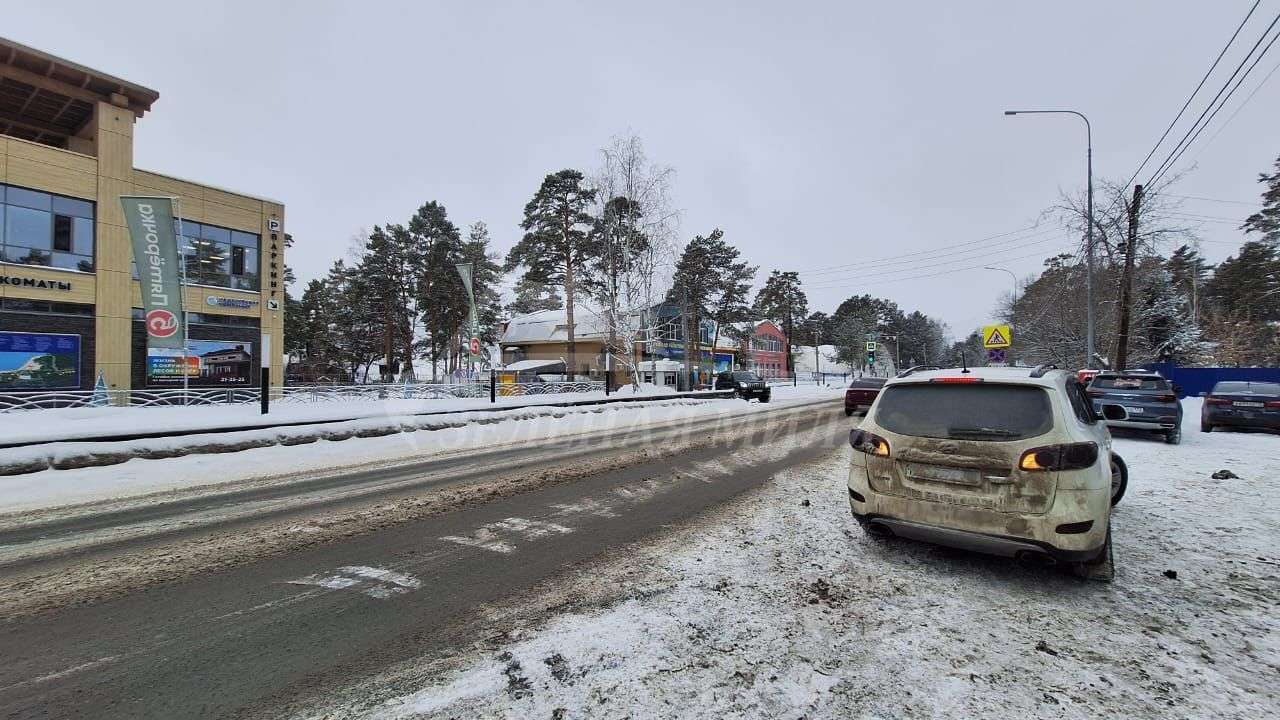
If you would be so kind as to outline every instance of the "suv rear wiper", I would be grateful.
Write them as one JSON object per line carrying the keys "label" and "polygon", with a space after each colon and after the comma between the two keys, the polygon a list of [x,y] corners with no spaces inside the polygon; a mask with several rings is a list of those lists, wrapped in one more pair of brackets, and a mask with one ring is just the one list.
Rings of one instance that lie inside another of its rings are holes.
{"label": "suv rear wiper", "polygon": [[1021,435],[1019,432],[1005,429],[978,427],[952,427],[948,428],[948,435],[971,435],[982,436],[1005,437],[1015,437]]}

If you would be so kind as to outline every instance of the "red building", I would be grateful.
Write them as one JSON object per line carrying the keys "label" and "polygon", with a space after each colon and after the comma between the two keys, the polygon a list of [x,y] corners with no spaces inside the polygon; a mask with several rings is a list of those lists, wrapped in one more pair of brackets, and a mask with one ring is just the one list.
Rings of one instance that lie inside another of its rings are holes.
{"label": "red building", "polygon": [[789,377],[787,370],[787,337],[779,327],[768,320],[756,323],[751,334],[744,360],[746,369],[753,370],[763,378]]}

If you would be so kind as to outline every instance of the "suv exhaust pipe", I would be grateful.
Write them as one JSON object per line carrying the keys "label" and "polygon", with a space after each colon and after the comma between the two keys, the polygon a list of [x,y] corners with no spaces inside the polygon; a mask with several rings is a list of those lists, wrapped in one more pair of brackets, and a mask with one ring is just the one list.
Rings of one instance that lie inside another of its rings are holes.
{"label": "suv exhaust pipe", "polygon": [[1019,551],[1015,557],[1016,561],[1023,566],[1039,568],[1053,567],[1057,564],[1057,560],[1052,556],[1045,552],[1033,551]]}
{"label": "suv exhaust pipe", "polygon": [[889,527],[878,521],[871,521],[867,527],[867,531],[874,536],[878,538],[890,538],[894,536],[894,532]]}

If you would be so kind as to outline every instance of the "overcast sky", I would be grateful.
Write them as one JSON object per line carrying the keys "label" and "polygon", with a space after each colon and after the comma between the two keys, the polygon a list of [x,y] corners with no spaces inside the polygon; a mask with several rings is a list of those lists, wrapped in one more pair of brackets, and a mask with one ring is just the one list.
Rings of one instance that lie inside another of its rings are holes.
{"label": "overcast sky", "polygon": [[[1094,122],[1095,174],[1124,181],[1152,147],[1253,1],[826,3],[668,3],[328,2],[105,3],[97,1],[20,3],[5,9],[4,36],[155,89],[161,97],[137,128],[136,166],[281,200],[297,244],[288,260],[303,280],[322,274],[363,227],[406,220],[422,201],[440,200],[459,226],[484,219],[500,252],[518,240],[521,210],[546,173],[568,167],[590,170],[610,136],[630,129],[642,138],[652,159],[677,168],[675,192],[684,238],[719,227],[759,268],[810,271],[954,245],[1026,227],[1064,190],[1084,185],[1084,127],[1071,116],[1003,117],[1004,108],[1076,108]],[[830,312],[846,296],[869,292],[940,318],[959,335],[988,319],[1011,280],[1003,273],[977,269],[903,282],[902,278],[991,263],[1030,277],[1045,258],[1078,241],[1049,231],[990,250],[931,258],[928,252],[880,268],[807,275],[811,308]],[[1270,53],[1181,164],[1197,166],[1173,192],[1254,204],[1258,177],[1280,153],[1280,79],[1273,78],[1211,143],[1205,142],[1280,59],[1280,50]],[[1215,261],[1234,251],[1241,236],[1231,223],[1204,223],[1205,253]],[[1236,46],[1247,49],[1280,9],[1280,0],[1264,0]],[[1192,200],[1185,211],[1241,220],[1252,206]],[[1240,56],[1233,52],[1222,63],[1233,69]]]}

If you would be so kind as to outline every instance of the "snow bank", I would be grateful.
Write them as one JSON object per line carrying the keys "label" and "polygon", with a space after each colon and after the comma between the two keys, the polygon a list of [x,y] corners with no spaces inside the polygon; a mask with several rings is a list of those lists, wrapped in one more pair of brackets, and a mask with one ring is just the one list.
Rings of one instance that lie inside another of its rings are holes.
{"label": "snow bank", "polygon": [[[878,541],[864,534],[849,517],[844,481],[848,450],[836,452],[827,461],[781,474],[770,486],[706,525],[677,535],[577,581],[596,587],[615,582],[624,596],[608,610],[564,615],[425,688],[384,703],[372,711],[333,710],[317,717],[433,718],[468,717],[518,718],[993,717],[1068,718],[1265,717],[1280,707],[1280,621],[1274,609],[1280,604],[1280,526],[1274,510],[1280,500],[1280,436],[1237,433],[1198,433],[1198,401],[1190,401],[1184,445],[1171,447],[1155,439],[1123,438],[1115,442],[1132,469],[1129,492],[1114,514],[1117,576],[1114,585],[1078,581],[1066,574],[902,540]],[[1240,479],[1213,481],[1212,472],[1230,468]]]}
{"label": "snow bank", "polygon": [[[389,399],[381,400],[348,400],[315,402],[275,401],[266,417],[261,415],[258,404],[187,406],[72,408],[0,413],[0,437],[7,443],[47,442],[160,431],[175,432],[235,428],[265,423],[326,422],[430,413],[544,405],[569,401],[605,399],[603,391],[543,395],[498,397],[492,405],[487,397],[470,398],[406,400],[394,397],[394,388]],[[637,394],[658,397],[676,395],[666,388],[646,383]],[[622,397],[634,396],[629,386],[613,394]]]}
{"label": "snow bank", "polygon": [[[354,420],[320,426],[305,426],[107,443],[55,443],[37,447],[0,450],[0,459],[49,463],[87,453],[97,453],[107,459],[112,453],[139,455],[118,464],[62,470],[52,469],[0,478],[0,512],[9,513],[247,480],[416,458],[445,453],[495,447],[605,430],[615,430],[722,415],[738,415],[839,395],[833,390],[811,386],[775,391],[775,403],[765,405],[734,400],[703,400],[680,398],[564,408],[528,407],[493,413],[463,413],[441,417],[395,416]],[[213,454],[185,454],[207,442],[229,447],[243,443],[260,445],[236,452]]]}

